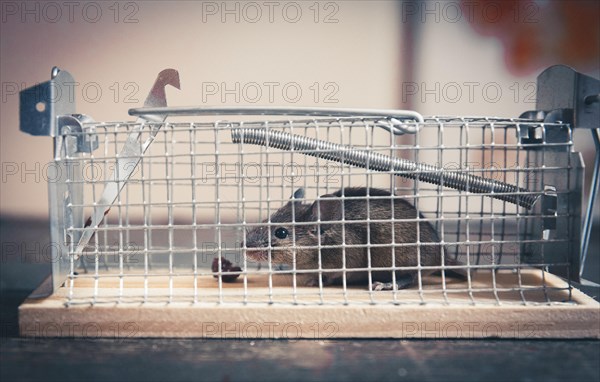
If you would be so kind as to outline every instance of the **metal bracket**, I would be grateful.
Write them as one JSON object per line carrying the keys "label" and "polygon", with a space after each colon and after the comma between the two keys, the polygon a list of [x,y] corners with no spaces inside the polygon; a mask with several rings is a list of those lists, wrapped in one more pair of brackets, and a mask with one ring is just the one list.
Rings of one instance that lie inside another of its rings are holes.
{"label": "metal bracket", "polygon": [[[561,65],[554,65],[545,70],[537,77],[537,89],[536,110],[523,112],[519,118],[531,119],[548,124],[560,123],[569,125],[575,128],[600,128],[600,80],[582,74],[567,66]],[[566,129],[555,129],[553,125],[546,128],[546,136],[544,140],[542,127],[538,125],[523,124],[519,130],[519,140],[524,144],[569,142],[570,136]],[[554,146],[553,150],[564,150],[566,147]],[[542,147],[534,145],[527,148],[538,149]]]}
{"label": "metal bracket", "polygon": [[69,72],[54,67],[51,72],[51,80],[23,90],[20,93],[20,130],[35,136],[49,136],[56,137],[60,132],[57,116],[75,114],[75,101],[72,89],[76,83]]}
{"label": "metal bracket", "polygon": [[537,77],[537,95],[536,110],[550,113],[563,109],[561,118],[563,123],[567,123],[576,128],[600,128],[600,80],[582,74],[567,66],[561,65],[554,65],[545,70]]}

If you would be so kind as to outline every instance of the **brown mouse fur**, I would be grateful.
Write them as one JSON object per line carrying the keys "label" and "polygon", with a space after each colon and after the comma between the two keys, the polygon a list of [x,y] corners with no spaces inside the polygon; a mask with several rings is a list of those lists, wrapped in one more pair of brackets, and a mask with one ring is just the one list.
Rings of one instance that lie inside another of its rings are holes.
{"label": "brown mouse fur", "polygon": [[[271,216],[271,225],[254,228],[246,234],[246,254],[251,261],[267,261],[270,242],[272,263],[293,265],[295,258],[295,268],[298,272],[297,279],[300,285],[314,286],[319,284],[319,272],[302,272],[302,270],[319,270],[319,238],[321,246],[322,285],[342,284],[343,272],[326,270],[342,268],[345,250],[346,280],[350,284],[368,284],[368,271],[352,271],[352,269],[367,268],[369,255],[368,244],[374,245],[370,248],[371,268],[392,268],[392,245],[378,246],[395,242],[395,267],[418,266],[417,235],[420,243],[420,265],[425,266],[441,266],[441,247],[437,233],[429,222],[405,221],[417,219],[417,211],[408,201],[395,197],[387,191],[374,188],[345,188],[332,194],[323,195],[313,203],[302,203],[299,199],[304,199],[304,192],[301,188],[295,192],[290,201]],[[415,283],[417,270],[396,270],[398,288],[404,288]],[[372,282],[392,282],[392,270],[373,270]],[[383,220],[366,224],[367,216],[371,220]],[[344,250],[341,246],[343,242],[347,246]],[[422,270],[422,274],[433,273]],[[394,214],[392,219],[392,200]],[[319,216],[322,223],[317,223]]]}

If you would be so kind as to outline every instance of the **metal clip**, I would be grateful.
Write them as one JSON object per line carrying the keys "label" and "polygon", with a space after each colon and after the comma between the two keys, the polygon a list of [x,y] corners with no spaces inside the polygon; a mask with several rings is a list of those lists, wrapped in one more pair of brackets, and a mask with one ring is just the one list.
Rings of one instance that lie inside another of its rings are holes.
{"label": "metal clip", "polygon": [[[521,144],[526,145],[524,149],[533,150],[570,151],[568,144],[571,140],[571,136],[570,129],[564,125],[569,124],[573,121],[573,111],[569,109],[559,109],[548,112],[543,112],[529,111],[522,114],[519,118],[524,118],[533,117],[540,122],[540,124],[530,123],[522,123],[518,125],[518,137]],[[545,146],[544,144],[553,144],[558,143],[560,145],[549,145]]]}
{"label": "metal clip", "polygon": [[519,126],[519,131],[518,131],[521,144],[538,144],[543,143],[543,129],[541,125],[523,124]]}
{"label": "metal clip", "polygon": [[558,198],[556,188],[552,186],[544,186],[544,193],[542,196],[543,234],[543,240],[549,240],[550,230],[556,230],[556,223],[558,202]]}
{"label": "metal clip", "polygon": [[58,117],[58,126],[62,135],[69,135],[76,138],[76,143],[75,152],[83,152],[90,153],[99,147],[98,137],[95,132],[95,127],[91,126],[84,129],[83,123],[93,122],[92,118],[88,116],[80,114],[76,114],[72,115],[63,115]]}

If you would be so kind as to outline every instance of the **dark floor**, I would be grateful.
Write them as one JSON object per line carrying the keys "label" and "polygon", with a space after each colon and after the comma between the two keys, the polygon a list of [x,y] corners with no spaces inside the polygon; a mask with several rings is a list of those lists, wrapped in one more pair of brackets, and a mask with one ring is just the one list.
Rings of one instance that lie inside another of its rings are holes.
{"label": "dark floor", "polygon": [[342,380],[363,381],[385,380],[418,381],[440,380],[447,381],[598,381],[600,353],[597,341],[484,341],[414,340],[408,341],[386,340],[293,341],[188,340],[180,339],[153,339],[118,341],[114,340],[52,339],[35,340],[8,338],[1,344],[2,356],[1,380],[6,381],[33,380],[88,381],[126,380],[137,381],[264,381],[311,380],[334,381]]}
{"label": "dark floor", "polygon": [[[98,380],[163,381],[167,380],[188,381],[322,380],[327,381],[347,380],[366,381],[376,380],[423,381],[437,380],[448,381],[600,381],[600,341],[514,340],[346,340],[324,341],[162,339],[64,339],[18,338],[17,307],[31,290],[17,289],[15,285],[35,285],[49,269],[49,264],[35,257],[35,246],[23,249],[22,242],[39,243],[41,249],[49,241],[46,222],[1,218],[0,223],[2,246],[2,284],[0,299],[0,381],[94,381]],[[600,235],[595,235],[585,276],[597,282],[600,277],[598,257],[600,245]],[[585,288],[586,293],[598,296],[598,288]]]}

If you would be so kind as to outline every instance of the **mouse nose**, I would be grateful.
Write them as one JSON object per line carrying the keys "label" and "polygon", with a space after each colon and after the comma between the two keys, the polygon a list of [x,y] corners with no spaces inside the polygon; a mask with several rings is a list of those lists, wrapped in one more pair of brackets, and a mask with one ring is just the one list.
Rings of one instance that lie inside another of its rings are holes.
{"label": "mouse nose", "polygon": [[255,248],[259,246],[260,245],[257,245],[256,241],[250,238],[247,238],[247,240],[241,242],[241,247],[242,249],[246,248],[247,249],[251,248]]}

